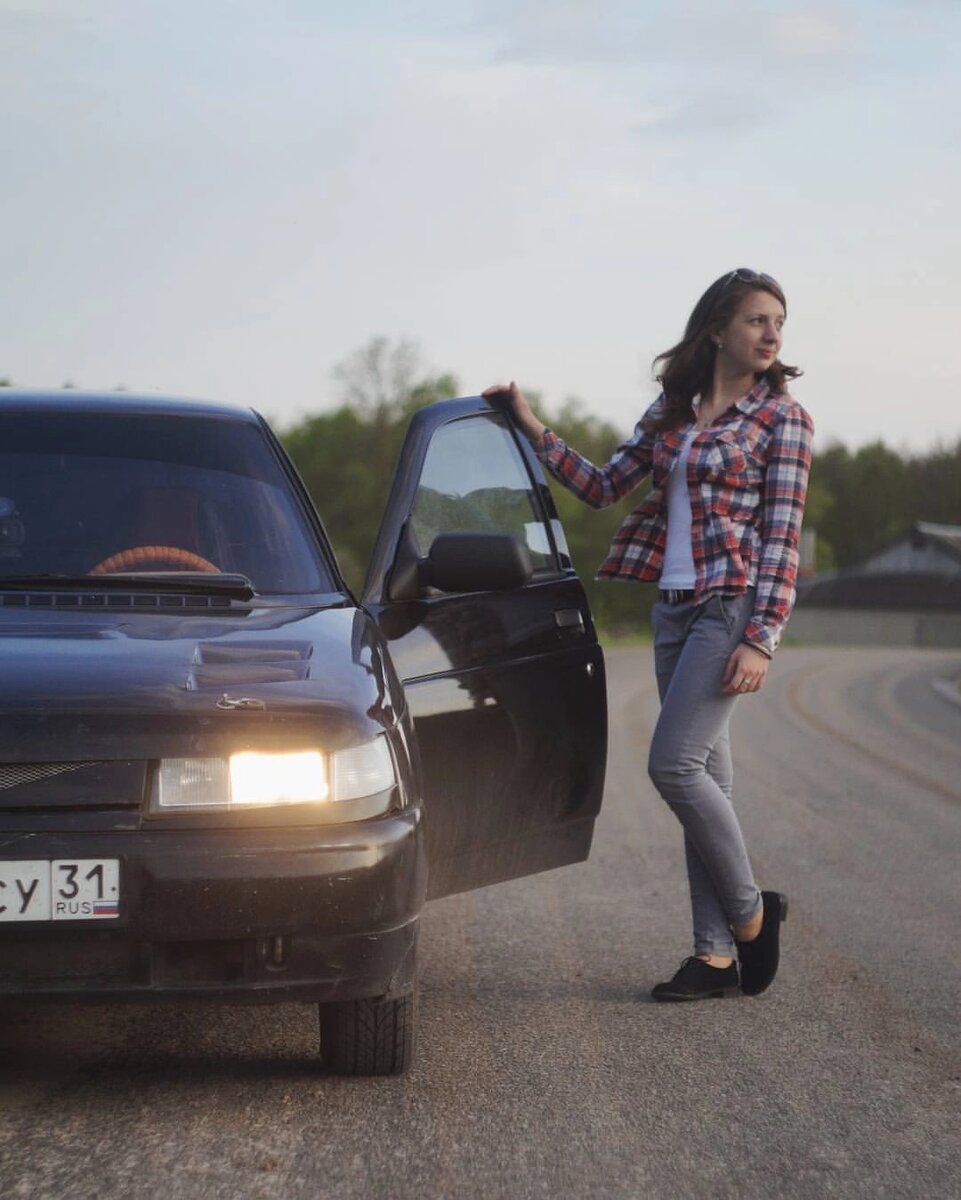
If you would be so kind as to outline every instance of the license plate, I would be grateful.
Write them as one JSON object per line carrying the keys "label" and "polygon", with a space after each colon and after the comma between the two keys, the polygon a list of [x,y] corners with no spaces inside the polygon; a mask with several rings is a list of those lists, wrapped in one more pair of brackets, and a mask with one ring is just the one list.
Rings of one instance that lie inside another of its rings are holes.
{"label": "license plate", "polygon": [[0,922],[115,919],[120,916],[119,859],[75,859],[71,860],[38,860],[0,861]]}

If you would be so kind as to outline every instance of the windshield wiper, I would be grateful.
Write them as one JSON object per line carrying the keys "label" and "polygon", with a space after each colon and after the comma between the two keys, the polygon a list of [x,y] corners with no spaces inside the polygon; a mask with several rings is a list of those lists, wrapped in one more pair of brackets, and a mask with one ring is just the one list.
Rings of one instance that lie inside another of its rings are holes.
{"label": "windshield wiper", "polygon": [[241,573],[216,574],[200,572],[158,572],[154,573],[112,573],[108,575],[80,576],[49,574],[22,576],[0,577],[0,590],[23,590],[40,588],[46,590],[79,590],[93,592],[104,590],[145,592],[154,591],[223,595],[242,600],[252,599],[256,594],[250,579]]}

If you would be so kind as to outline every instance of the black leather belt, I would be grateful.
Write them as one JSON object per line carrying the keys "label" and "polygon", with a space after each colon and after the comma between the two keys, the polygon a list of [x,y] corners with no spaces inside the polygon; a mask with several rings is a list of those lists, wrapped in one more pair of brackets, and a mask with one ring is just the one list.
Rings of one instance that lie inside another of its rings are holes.
{"label": "black leather belt", "polygon": [[692,600],[694,597],[694,589],[659,589],[659,597],[662,602],[671,605],[678,604]]}

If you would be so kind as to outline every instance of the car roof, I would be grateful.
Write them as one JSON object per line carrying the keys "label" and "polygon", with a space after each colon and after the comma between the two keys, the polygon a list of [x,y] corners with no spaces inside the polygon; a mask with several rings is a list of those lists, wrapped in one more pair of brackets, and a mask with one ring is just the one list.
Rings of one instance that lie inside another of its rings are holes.
{"label": "car roof", "polygon": [[103,392],[85,391],[71,388],[51,389],[37,389],[0,387],[0,411],[30,411],[108,413],[140,415],[203,416],[244,423],[259,423],[258,414],[251,408],[210,401],[126,392]]}

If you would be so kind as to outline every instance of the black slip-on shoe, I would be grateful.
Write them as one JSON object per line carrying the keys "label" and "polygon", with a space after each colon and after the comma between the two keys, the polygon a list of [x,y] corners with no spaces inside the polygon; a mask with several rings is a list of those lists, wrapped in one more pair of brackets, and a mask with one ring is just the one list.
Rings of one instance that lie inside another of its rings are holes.
{"label": "black slip-on shoe", "polygon": [[780,925],[786,918],[788,910],[788,900],[785,894],[772,891],[761,891],[764,908],[761,930],[756,938],[750,941],[736,941],[741,973],[741,991],[746,995],[758,995],[767,989],[773,981],[778,970]]}
{"label": "black slip-on shoe", "polygon": [[652,989],[651,996],[658,1001],[686,1001],[737,996],[740,990],[737,964],[733,962],[726,968],[715,967],[696,957],[688,957],[670,981],[659,983]]}

